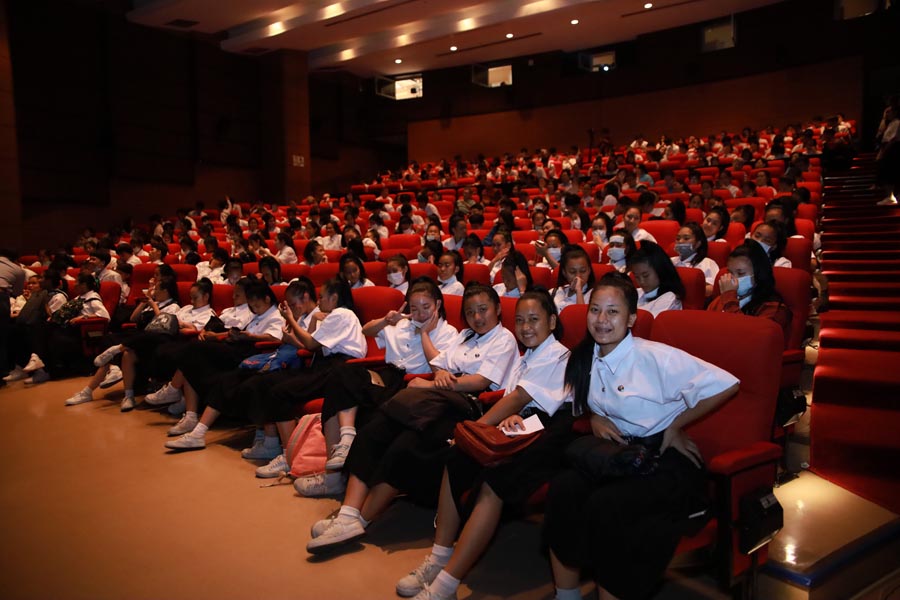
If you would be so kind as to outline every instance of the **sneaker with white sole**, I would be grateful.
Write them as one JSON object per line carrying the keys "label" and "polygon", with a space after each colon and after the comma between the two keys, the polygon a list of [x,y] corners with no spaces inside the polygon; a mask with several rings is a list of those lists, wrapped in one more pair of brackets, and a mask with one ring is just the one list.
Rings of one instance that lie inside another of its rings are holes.
{"label": "sneaker with white sole", "polygon": [[44,369],[45,365],[41,358],[36,354],[32,353],[27,364],[22,370],[27,373],[31,373],[40,369]]}
{"label": "sneaker with white sole", "polygon": [[307,551],[314,554],[319,553],[326,552],[338,546],[348,543],[365,535],[365,529],[357,518],[336,518],[329,527],[322,531],[320,535],[308,542],[307,547]]}
{"label": "sneaker with white sole", "polygon": [[171,437],[180,436],[193,430],[198,423],[198,417],[194,414],[185,413],[176,425],[175,425],[168,430],[167,435]]}
{"label": "sneaker with white sole", "polygon": [[100,367],[104,366],[113,360],[116,356],[122,352],[122,344],[116,344],[106,349],[95,358],[93,362],[95,367]]}
{"label": "sneaker with white sole", "polygon": [[161,388],[155,392],[148,394],[144,397],[144,401],[153,406],[159,406],[167,404],[175,403],[183,398],[182,391],[167,383]]}
{"label": "sneaker with white sole", "polygon": [[167,441],[165,444],[166,449],[181,451],[205,449],[205,436],[194,435],[192,431],[181,436],[176,439]]}
{"label": "sneaker with white sole", "polygon": [[304,477],[297,478],[294,483],[295,490],[302,496],[309,497],[336,496],[344,493],[346,489],[346,479],[342,473],[338,472],[331,473],[320,473]]}
{"label": "sneaker with white sole", "polygon": [[102,389],[106,389],[111,387],[123,379],[123,374],[121,370],[118,366],[114,365],[110,366],[106,376],[98,386]]}
{"label": "sneaker with white sole", "polygon": [[427,586],[414,596],[413,600],[457,600],[457,593],[455,591],[450,594],[441,594],[431,589],[430,586]]}
{"label": "sneaker with white sole", "polygon": [[241,450],[241,457],[248,460],[271,460],[276,458],[284,453],[283,449],[280,443],[273,445],[266,445],[265,440],[265,436],[261,438],[255,438],[252,446]]}
{"label": "sneaker with white sole", "polygon": [[120,412],[129,412],[135,408],[136,404],[135,398],[131,396],[125,396],[122,401],[120,405]]}
{"label": "sneaker with white sole", "polygon": [[320,536],[333,522],[337,516],[337,512],[329,517],[318,521],[312,525],[310,530],[311,538],[315,538]]}
{"label": "sneaker with white sole", "polygon": [[21,366],[16,365],[14,369],[7,374],[3,379],[4,381],[9,382],[13,382],[21,380],[27,378],[28,375]]}
{"label": "sneaker with white sole", "polygon": [[290,472],[290,466],[287,462],[286,458],[283,453],[273,459],[267,464],[256,469],[255,474],[257,478],[276,478]]}
{"label": "sneaker with white sole", "polygon": [[352,441],[349,443],[339,443],[332,446],[330,455],[325,464],[326,469],[330,471],[339,470],[343,468],[350,450]]}
{"label": "sneaker with white sole", "polygon": [[396,585],[396,593],[402,597],[414,597],[432,583],[443,567],[434,561],[430,552],[423,562],[415,569],[399,580]]}
{"label": "sneaker with white sole", "polygon": [[180,416],[184,414],[186,410],[186,404],[183,397],[175,403],[169,405],[167,409],[168,413],[173,416]]}
{"label": "sneaker with white sole", "polygon": [[50,377],[48,372],[44,368],[40,368],[33,372],[30,377],[26,378],[24,381],[25,384],[39,384],[44,382],[49,381]]}
{"label": "sneaker with white sole", "polygon": [[72,406],[91,401],[93,399],[91,391],[88,389],[83,389],[66,400],[65,403],[66,406]]}

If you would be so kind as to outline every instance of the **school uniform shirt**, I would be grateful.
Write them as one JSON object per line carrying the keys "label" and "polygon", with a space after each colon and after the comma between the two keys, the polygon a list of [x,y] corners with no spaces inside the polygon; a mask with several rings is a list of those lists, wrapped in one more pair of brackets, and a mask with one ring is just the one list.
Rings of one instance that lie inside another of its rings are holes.
{"label": "school uniform shirt", "polygon": [[635,337],[629,333],[616,348],[605,357],[601,357],[595,344],[589,389],[588,404],[592,412],[609,418],[623,435],[646,437],[663,431],[684,411],[697,405],[699,401],[724,391],[740,381],[734,376],[718,367],[671,346]]}
{"label": "school uniform shirt", "polygon": [[424,209],[424,212],[425,210],[427,216],[436,215],[440,215],[439,211],[435,205],[431,203],[427,203]]}
{"label": "school uniform shirt", "polygon": [[532,399],[522,410],[529,408],[536,408],[551,416],[566,402],[572,402],[572,395],[566,391],[564,380],[565,370],[570,351],[551,335],[537,347],[527,349],[524,355],[516,359],[516,363],[504,387],[507,394],[511,393],[516,387],[521,387]]}
{"label": "school uniform shirt", "polygon": [[371,280],[367,279],[361,279],[356,282],[350,289],[354,289],[366,287],[374,287],[375,285]]}
{"label": "school uniform shirt", "polygon": [[[577,303],[577,294],[572,290],[571,290],[569,285],[564,285],[566,286],[557,287],[554,292],[553,297],[554,302],[559,312],[560,312],[566,307]],[[586,284],[582,290],[585,303],[589,303],[591,291]]]}
{"label": "school uniform shirt", "polygon": [[134,266],[142,263],[142,262],[137,254],[131,254],[133,255],[129,258],[128,258],[126,262],[131,265]]}
{"label": "school uniform shirt", "polygon": [[481,375],[490,381],[489,390],[494,391],[500,389],[501,385],[507,381],[518,356],[517,342],[513,334],[499,323],[493,329],[482,335],[475,334],[471,329],[466,329],[459,333],[449,349],[441,353],[430,362],[433,367],[458,375]]}
{"label": "school uniform shirt", "polygon": [[284,246],[275,256],[276,260],[281,264],[295,264],[299,261],[295,252],[295,251],[288,246]]}
{"label": "school uniform shirt", "polygon": [[704,258],[695,265],[691,263],[695,258],[696,254],[693,254],[683,260],[679,256],[671,257],[674,267],[682,267],[695,268],[699,269],[703,272],[705,280],[708,285],[713,285],[717,274],[719,270],[718,264],[708,257]]}
{"label": "school uniform shirt", "polygon": [[462,249],[462,246],[465,240],[465,237],[457,242],[452,236],[442,242],[442,244],[447,250],[458,251]]}
{"label": "school uniform shirt", "polygon": [[[408,373],[419,374],[431,373],[432,370],[425,356],[422,344],[420,330],[411,319],[403,319],[393,326],[389,325],[381,329],[375,337],[378,348],[385,350],[385,362],[404,370]],[[428,334],[437,351],[442,352],[450,348],[458,335],[458,331],[443,319],[439,319],[435,329]]]}
{"label": "school uniform shirt", "polygon": [[341,234],[336,234],[332,236],[321,236],[316,239],[325,250],[342,250],[341,239]]}
{"label": "school uniform shirt", "polygon": [[277,340],[281,340],[283,336],[283,329],[285,321],[278,309],[278,305],[272,305],[269,309],[260,315],[255,315],[244,330],[247,333],[255,335],[269,335]]}
{"label": "school uniform shirt", "polygon": [[652,242],[657,243],[657,241],[654,236],[645,230],[638,227],[631,234],[635,242],[647,240]]}
{"label": "school uniform shirt", "polygon": [[130,294],[131,286],[123,281],[121,285],[119,304],[121,305],[125,305]]}
{"label": "school uniform shirt", "polygon": [[492,282],[497,273],[502,269],[502,265],[504,261],[501,260],[496,262],[490,269],[489,278]]}
{"label": "school uniform shirt", "polygon": [[521,292],[518,287],[516,287],[510,290],[507,289],[505,284],[501,282],[492,286],[499,296],[504,297],[513,297],[517,298],[521,296]]}
{"label": "school uniform shirt", "polygon": [[301,317],[298,322],[301,328],[308,331],[312,321],[312,317],[317,313],[321,312],[317,305],[313,310],[306,314]]}
{"label": "school uniform shirt", "polygon": [[775,260],[773,267],[779,267],[792,268],[792,262],[788,259],[782,256]]}
{"label": "school uniform shirt", "polygon": [[[158,309],[161,314],[176,314],[180,308],[176,301],[171,298],[161,302],[157,304]],[[141,311],[144,312],[153,311],[152,307],[148,305]]]}
{"label": "school uniform shirt", "polygon": [[197,281],[205,277],[214,283],[221,283],[224,279],[223,275],[224,273],[224,264],[217,267],[210,267],[209,261],[203,261],[196,264],[197,272]]}
{"label": "school uniform shirt", "polygon": [[457,280],[455,275],[445,281],[438,280],[439,286],[443,295],[456,295],[461,296],[463,293],[465,288],[463,284]]}
{"label": "school uniform shirt", "polygon": [[673,292],[667,292],[658,296],[658,289],[645,293],[643,289],[638,288],[638,308],[646,310],[651,313],[656,317],[661,313],[668,310],[682,310],[682,303]]}
{"label": "school uniform shirt", "polygon": [[177,310],[176,316],[180,324],[190,324],[195,330],[202,330],[211,317],[216,315],[210,304],[199,308],[196,308],[191,305],[187,305]]}
{"label": "school uniform shirt", "polygon": [[250,323],[254,316],[248,305],[245,302],[244,304],[224,309],[219,317],[226,328],[230,328],[235,327],[239,329],[243,329]]}
{"label": "school uniform shirt", "polygon": [[390,285],[391,288],[399,291],[405,295],[407,294],[409,286],[409,281],[405,281],[400,284],[396,286],[392,285]]}
{"label": "school uniform shirt", "polygon": [[[378,234],[380,239],[384,239],[389,237],[389,231],[387,227],[383,225],[377,226],[370,227],[370,230],[374,230]],[[384,215],[384,219],[389,219],[390,215]]]}
{"label": "school uniform shirt", "polygon": [[69,300],[66,294],[60,290],[51,290],[48,297],[47,304],[48,311],[52,314],[61,308]]}
{"label": "school uniform shirt", "polygon": [[84,302],[80,316],[90,318],[97,317],[109,320],[110,316],[102,301],[101,296],[96,292],[90,291],[79,296]]}
{"label": "school uniform shirt", "polygon": [[323,346],[322,351],[324,356],[329,356],[333,354],[343,354],[356,358],[362,358],[366,356],[367,350],[367,344],[358,318],[354,312],[346,308],[341,307],[333,310],[319,323],[312,337]]}

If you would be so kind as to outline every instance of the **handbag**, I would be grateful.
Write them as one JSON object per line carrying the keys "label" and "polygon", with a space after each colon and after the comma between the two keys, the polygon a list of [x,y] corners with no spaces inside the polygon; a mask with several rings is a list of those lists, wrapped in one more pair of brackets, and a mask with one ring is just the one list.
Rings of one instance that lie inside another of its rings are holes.
{"label": "handbag", "polygon": [[289,344],[282,344],[273,352],[253,355],[245,359],[240,363],[239,368],[243,369],[254,370],[261,372],[272,372],[292,368],[299,366],[301,360],[297,353],[297,349],[293,346]]}
{"label": "handbag", "polygon": [[541,431],[515,436],[508,436],[496,427],[475,421],[463,421],[456,424],[454,432],[454,438],[455,444],[459,449],[482,465],[487,467],[497,465],[507,461],[515,455],[535,442],[541,435]]}
{"label": "handbag", "polygon": [[166,313],[160,313],[153,318],[144,330],[147,333],[153,333],[172,336],[176,336],[179,331],[179,323],[177,318],[174,314]]}
{"label": "handbag", "polygon": [[85,301],[79,297],[68,301],[51,315],[50,322],[59,325],[64,326],[68,325],[71,320],[81,315]]}
{"label": "handbag", "polygon": [[652,474],[658,466],[658,450],[662,440],[662,432],[646,438],[630,438],[626,444],[620,444],[615,441],[590,435],[581,436],[566,447],[565,455],[571,465],[595,481],[611,477],[620,477]]}
{"label": "handbag", "polygon": [[218,316],[213,315],[209,319],[204,327],[204,331],[215,333],[224,333],[227,329],[223,321]]}
{"label": "handbag", "polygon": [[422,432],[427,426],[441,417],[450,410],[454,410],[460,413],[464,419],[473,419],[481,416],[480,405],[469,395],[456,392],[427,389],[422,390],[413,388],[407,388],[399,392],[390,398],[380,406],[380,410],[388,416],[403,425]]}

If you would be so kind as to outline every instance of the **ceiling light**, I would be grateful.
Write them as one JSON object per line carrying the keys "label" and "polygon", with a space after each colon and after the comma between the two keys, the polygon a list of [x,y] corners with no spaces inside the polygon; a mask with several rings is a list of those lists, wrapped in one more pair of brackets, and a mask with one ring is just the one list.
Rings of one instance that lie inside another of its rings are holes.
{"label": "ceiling light", "polygon": [[572,19],[570,22],[571,25],[577,25],[579,24],[579,20],[577,19]]}
{"label": "ceiling light", "polygon": [[651,9],[653,6],[653,4],[649,2],[648,2],[644,4],[644,9]]}
{"label": "ceiling light", "polygon": [[608,72],[610,69],[609,65],[604,65],[603,64],[602,69],[604,72]]}
{"label": "ceiling light", "polygon": [[456,52],[458,49],[458,47],[454,45],[450,46],[450,51],[452,52]]}
{"label": "ceiling light", "polygon": [[394,60],[395,64],[400,64],[402,63],[402,59],[398,58]]}
{"label": "ceiling light", "polygon": [[507,39],[512,39],[514,36],[514,34],[512,33],[507,33],[506,36]]}

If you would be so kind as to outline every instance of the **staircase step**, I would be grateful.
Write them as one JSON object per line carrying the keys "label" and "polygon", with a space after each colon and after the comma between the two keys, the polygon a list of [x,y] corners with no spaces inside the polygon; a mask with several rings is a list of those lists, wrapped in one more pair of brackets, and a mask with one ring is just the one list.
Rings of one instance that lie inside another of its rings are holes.
{"label": "staircase step", "polygon": [[900,310],[900,297],[890,298],[886,297],[833,294],[829,291],[829,309],[838,310],[864,310],[881,311]]}
{"label": "staircase step", "polygon": [[828,348],[820,350],[814,373],[813,392],[813,404],[835,404],[856,407],[866,407],[896,410],[900,419],[900,369],[896,368],[900,359],[900,353],[881,350],[859,350]]}
{"label": "staircase step", "polygon": [[823,269],[822,274],[831,282],[884,282],[900,281],[900,270],[837,270]]}
{"label": "staircase step", "polygon": [[834,282],[829,285],[829,294],[838,295],[855,295],[871,297],[874,296],[896,298],[900,301],[900,282],[895,280],[886,282]]}
{"label": "staircase step", "polygon": [[825,259],[823,257],[822,266],[823,272],[828,271],[840,272],[841,271],[851,271],[858,270],[871,272],[884,271],[900,271],[900,259],[888,260],[857,260]]}
{"label": "staircase step", "polygon": [[895,331],[900,331],[900,313],[888,311],[866,311],[844,310],[830,310],[819,315],[821,328],[843,328],[866,329],[875,329]]}
{"label": "staircase step", "polygon": [[900,227],[889,224],[883,227],[877,227],[869,226],[868,230],[864,231],[835,231],[831,229],[821,234],[821,240],[823,244],[835,242],[856,242],[860,241],[872,244],[876,242],[897,242],[900,248],[900,243],[898,239],[900,232]]}
{"label": "staircase step", "polygon": [[881,261],[896,260],[899,253],[895,250],[874,250],[854,249],[850,249],[823,249],[823,260],[852,260],[856,261],[861,260],[870,261],[868,260]]}
{"label": "staircase step", "polygon": [[820,350],[840,348],[844,349],[867,350],[876,350],[900,352],[900,330],[893,331],[889,330],[843,328],[831,327],[822,327],[819,335],[820,345]]}

